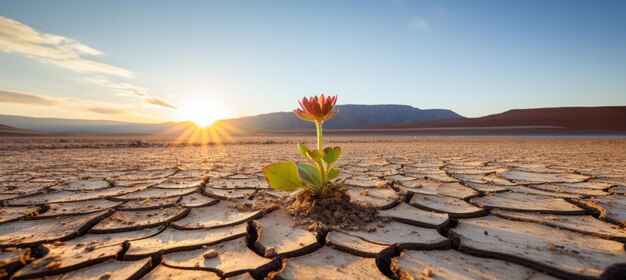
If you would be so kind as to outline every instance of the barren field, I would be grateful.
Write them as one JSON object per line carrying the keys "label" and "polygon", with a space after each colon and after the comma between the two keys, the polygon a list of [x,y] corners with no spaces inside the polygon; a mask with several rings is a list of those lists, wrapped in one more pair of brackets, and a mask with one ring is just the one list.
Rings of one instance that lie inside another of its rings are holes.
{"label": "barren field", "polygon": [[104,138],[95,136],[82,138],[0,138],[0,276],[4,279],[44,278],[49,279],[187,279],[251,278],[302,279],[555,279],[626,279],[626,139],[521,139],[372,137],[330,138],[327,145],[340,145],[344,151],[339,164],[353,202],[377,208],[380,216],[389,217],[390,221],[373,223],[364,231],[336,230],[317,232],[296,225],[297,221],[281,209],[256,209],[252,206],[261,198],[289,198],[288,194],[269,189],[262,177],[261,168],[267,163],[286,160],[300,160],[295,138],[237,139],[218,146],[171,145],[171,139],[126,137]]}

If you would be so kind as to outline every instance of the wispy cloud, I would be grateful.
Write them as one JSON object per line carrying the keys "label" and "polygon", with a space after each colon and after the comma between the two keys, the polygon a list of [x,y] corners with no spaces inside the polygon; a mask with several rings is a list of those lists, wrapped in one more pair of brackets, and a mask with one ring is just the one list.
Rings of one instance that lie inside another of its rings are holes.
{"label": "wispy cloud", "polygon": [[127,78],[133,77],[133,72],[112,65],[85,58],[92,56],[102,56],[103,52],[81,43],[74,39],[52,34],[42,33],[29,26],[14,20],[0,16],[0,51],[20,54],[37,60],[43,63],[50,64],[79,73],[95,74],[94,76],[84,77],[84,81],[111,89],[120,95],[138,97],[146,103],[172,109],[178,109],[173,103],[151,95],[146,89],[128,82],[114,82],[108,77]]}
{"label": "wispy cloud", "polygon": [[411,29],[420,30],[424,32],[430,32],[430,27],[428,23],[424,20],[422,19],[418,19],[416,20],[412,20],[408,27]]}
{"label": "wispy cloud", "polygon": [[17,92],[16,91],[4,90],[0,89],[0,103],[17,103],[21,104],[42,105],[57,105],[63,102],[56,99],[51,98],[34,94]]}
{"label": "wispy cloud", "polygon": [[52,106],[84,111],[89,112],[107,115],[114,115],[133,114],[124,108],[112,106],[104,103],[74,100],[69,99],[55,98],[43,96],[39,94],[27,93],[19,92],[11,90],[0,89],[0,103],[6,103],[43,106]]}
{"label": "wispy cloud", "polygon": [[148,102],[152,104],[169,108],[173,109],[177,109],[178,107],[175,105],[163,99],[155,97],[150,97],[146,99],[147,101]]}
{"label": "wispy cloud", "polygon": [[92,112],[100,114],[109,115],[118,115],[125,114],[128,112],[122,109],[113,108],[97,107],[88,107],[90,108],[86,108],[86,110]]}
{"label": "wispy cloud", "polygon": [[104,54],[100,51],[85,45],[73,39],[57,35],[41,33],[31,27],[14,20],[0,16],[0,50],[6,52],[23,54],[24,55],[35,58],[45,63],[51,64],[77,72],[84,73],[92,72],[125,77],[132,77],[132,72],[115,66],[99,62],[85,58],[85,56],[99,56]]}
{"label": "wispy cloud", "polygon": [[84,81],[99,85],[105,87],[109,88],[113,90],[117,93],[123,96],[137,96],[142,97],[149,96],[146,89],[130,83],[124,82],[116,82],[112,81],[108,78],[103,76],[92,76],[83,78]]}
{"label": "wispy cloud", "polygon": [[89,82],[113,89],[117,93],[123,96],[131,96],[140,98],[146,102],[150,104],[167,108],[174,109],[178,109],[178,107],[172,103],[166,100],[161,98],[155,97],[149,94],[145,88],[140,87],[133,84],[122,82],[116,82],[112,81],[106,77],[102,76],[96,76],[92,77],[87,77],[83,79]]}

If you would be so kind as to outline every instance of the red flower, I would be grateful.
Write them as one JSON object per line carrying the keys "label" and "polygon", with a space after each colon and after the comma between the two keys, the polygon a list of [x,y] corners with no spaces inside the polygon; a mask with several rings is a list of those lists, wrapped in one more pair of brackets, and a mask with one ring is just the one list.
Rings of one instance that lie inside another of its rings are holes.
{"label": "red flower", "polygon": [[332,111],[338,96],[326,97],[322,94],[319,98],[316,96],[312,96],[308,98],[304,97],[300,102],[299,100],[300,108],[293,111],[297,116],[304,120],[321,122],[333,118],[339,111],[339,109]]}

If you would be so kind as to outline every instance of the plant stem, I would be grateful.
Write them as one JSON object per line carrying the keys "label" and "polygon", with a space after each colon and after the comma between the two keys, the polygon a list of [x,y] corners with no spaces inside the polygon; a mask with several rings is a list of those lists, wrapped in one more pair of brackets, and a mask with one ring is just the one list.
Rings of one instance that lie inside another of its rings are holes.
{"label": "plant stem", "polygon": [[321,151],[322,151],[322,126],[323,122],[321,121],[315,121],[317,132],[317,149]]}
{"label": "plant stem", "polygon": [[316,164],[320,173],[322,182],[322,188],[324,188],[324,186],[327,180],[327,175],[325,171],[324,164],[321,159],[318,163],[317,161]]}
{"label": "plant stem", "polygon": [[[317,133],[317,148],[319,151],[323,151],[322,148],[323,147],[322,142],[322,127],[323,121],[315,121]],[[321,159],[317,164],[321,177],[322,181],[322,189],[326,188],[325,187],[327,175],[325,170],[323,161]]]}
{"label": "plant stem", "polygon": [[324,189],[323,187],[320,193],[320,197],[323,199],[326,198],[328,194],[327,193],[325,186]]}

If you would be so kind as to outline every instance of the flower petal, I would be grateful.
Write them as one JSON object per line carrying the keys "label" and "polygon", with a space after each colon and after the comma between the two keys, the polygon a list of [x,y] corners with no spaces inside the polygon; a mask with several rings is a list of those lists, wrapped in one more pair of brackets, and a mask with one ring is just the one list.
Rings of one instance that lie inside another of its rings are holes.
{"label": "flower petal", "polygon": [[311,115],[304,112],[298,109],[293,112],[299,117],[304,120],[310,121],[314,121],[315,120]]}
{"label": "flower petal", "polygon": [[305,120],[314,121],[322,121],[333,118],[340,110],[333,111],[333,109],[337,99],[337,95],[333,96],[327,96],[323,94],[317,96],[304,97],[298,101],[300,106],[301,107],[293,111],[299,117]]}

